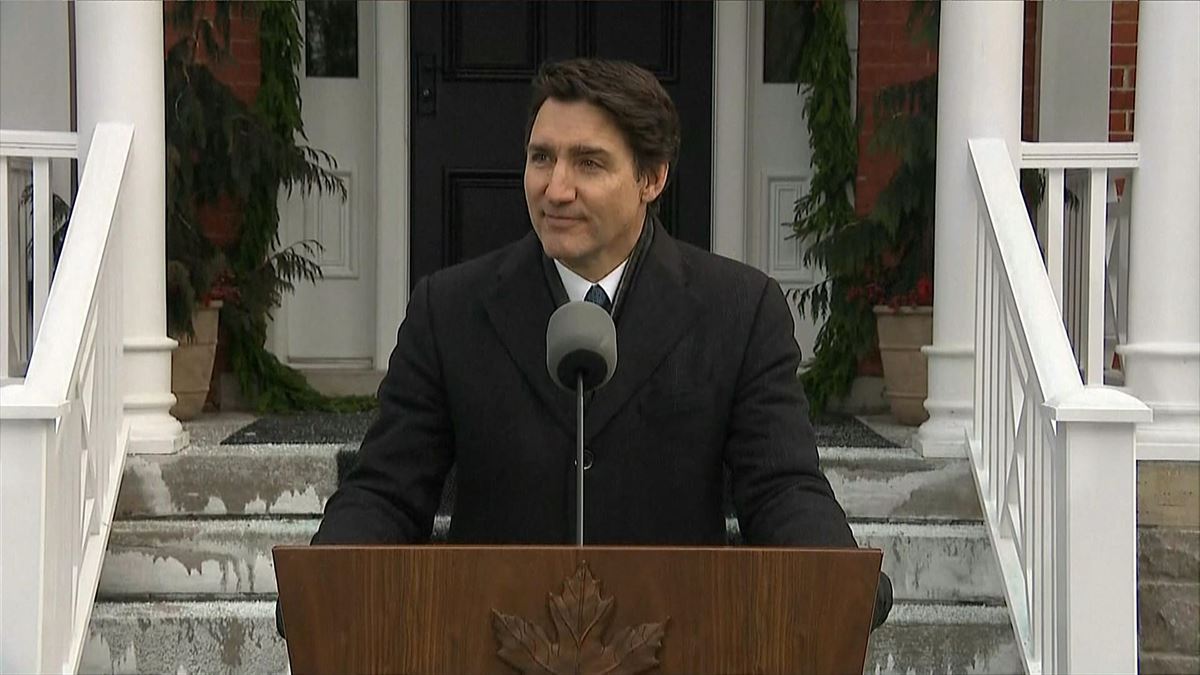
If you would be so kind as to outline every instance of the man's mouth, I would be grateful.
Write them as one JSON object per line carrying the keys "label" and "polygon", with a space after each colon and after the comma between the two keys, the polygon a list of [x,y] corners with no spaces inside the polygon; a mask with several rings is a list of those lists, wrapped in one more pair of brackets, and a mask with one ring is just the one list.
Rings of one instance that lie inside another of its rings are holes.
{"label": "man's mouth", "polygon": [[565,215],[546,213],[544,211],[544,216],[547,222],[552,225],[565,226],[574,224],[582,221],[583,219],[578,217]]}

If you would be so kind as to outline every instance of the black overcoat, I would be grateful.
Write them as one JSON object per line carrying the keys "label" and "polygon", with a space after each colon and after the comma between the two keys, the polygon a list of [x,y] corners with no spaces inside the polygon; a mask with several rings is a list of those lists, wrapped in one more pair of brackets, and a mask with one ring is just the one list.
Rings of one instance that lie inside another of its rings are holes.
{"label": "black overcoat", "polygon": [[[617,317],[618,367],[611,381],[588,401],[585,426],[589,466],[585,474],[586,543],[602,544],[723,545],[726,541],[722,475],[726,466],[731,480],[733,503],[745,542],[756,545],[856,546],[845,516],[821,470],[803,391],[796,377],[800,357],[791,314],[778,284],[756,269],[674,240],[656,223],[656,230]],[[545,274],[540,243],[532,234],[484,257],[434,273],[416,285],[379,393],[380,414],[364,439],[357,463],[328,502],[314,543],[420,543],[428,540],[448,469],[457,465],[457,496],[448,539],[452,543],[573,543],[575,491],[575,397],[555,387],[546,370],[545,329],[556,304]]]}

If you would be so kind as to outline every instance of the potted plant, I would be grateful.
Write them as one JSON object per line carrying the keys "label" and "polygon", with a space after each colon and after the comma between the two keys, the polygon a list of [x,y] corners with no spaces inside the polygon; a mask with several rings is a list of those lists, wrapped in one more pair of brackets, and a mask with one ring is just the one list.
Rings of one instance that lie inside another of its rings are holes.
{"label": "potted plant", "polygon": [[[924,357],[918,347],[932,342],[932,281],[936,132],[936,74],[880,90],[873,101],[876,126],[869,150],[894,154],[900,164],[867,217],[856,216],[850,197],[857,170],[857,129],[849,104],[850,64],[840,3],[825,1],[810,4],[816,18],[801,56],[798,80],[809,93],[804,109],[812,140],[814,175],[809,193],[796,202],[794,230],[805,249],[805,263],[823,268],[825,280],[794,295],[801,314],[824,320],[802,379],[816,415],[832,400],[847,394],[863,363],[870,363],[878,345],[888,392],[918,405],[904,405],[896,418],[915,424],[926,419],[922,404],[925,390]],[[908,26],[917,39],[936,46],[938,15],[937,3],[913,3]],[[907,337],[891,334],[897,322]],[[912,372],[896,381],[900,370]]]}
{"label": "potted plant", "polygon": [[177,399],[170,412],[179,420],[195,419],[202,411],[208,396],[216,354],[220,311],[224,301],[210,298],[196,304],[192,317],[193,330],[191,334],[172,334],[179,344],[172,353],[171,390]]}
{"label": "potted plant", "polygon": [[172,353],[171,389],[177,400],[170,413],[180,420],[193,419],[201,413],[207,400],[217,348],[219,313],[226,299],[236,298],[237,290],[230,285],[224,258],[209,245],[201,246],[201,254],[192,249],[182,251],[178,240],[183,225],[168,228],[167,299],[168,335],[177,341],[178,345]]}
{"label": "potted plant", "polygon": [[850,290],[851,299],[862,298],[871,305],[876,319],[876,328],[884,378],[885,392],[895,421],[905,425],[919,425],[929,417],[923,405],[927,395],[927,359],[921,348],[932,343],[933,333],[933,285],[930,276],[922,275],[917,280],[913,289],[906,292],[886,292],[881,284],[873,283],[861,289],[852,286]]}

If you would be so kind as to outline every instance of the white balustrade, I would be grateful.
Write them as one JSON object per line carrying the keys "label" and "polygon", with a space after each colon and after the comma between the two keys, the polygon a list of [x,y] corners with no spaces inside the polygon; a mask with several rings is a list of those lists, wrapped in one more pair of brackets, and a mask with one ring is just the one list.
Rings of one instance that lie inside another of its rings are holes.
{"label": "white balustrade", "polygon": [[[1128,203],[1117,198],[1116,178],[1128,180],[1128,172],[1138,165],[1138,143],[1022,143],[1020,167],[1047,171],[1044,199],[1046,221],[1040,235],[1043,242],[1046,267],[1056,302],[1061,311],[1071,345],[1087,384],[1104,384],[1116,345],[1123,333],[1125,285],[1121,284],[1123,270],[1127,270],[1123,255],[1128,249],[1115,245],[1128,240]],[[1068,188],[1078,201],[1069,208],[1064,204]]]}
{"label": "white balustrade", "polygon": [[[2,130],[0,134],[0,266],[4,271],[0,276],[0,365],[0,382],[11,381],[23,375],[28,365],[32,345],[44,313],[53,271],[52,249],[53,199],[51,188],[51,159],[77,157],[77,135],[73,133]],[[32,210],[20,202],[27,186],[32,186]]]}
{"label": "white balustrade", "polygon": [[[122,404],[122,285],[120,195],[134,131],[131,125],[101,124],[96,127],[57,273],[50,285],[25,379],[0,387],[0,672],[75,672],[79,662],[107,542],[129,438]],[[4,131],[5,151],[12,135]]]}
{"label": "white balustrade", "polygon": [[1108,209],[1105,254],[1105,284],[1104,363],[1112,377],[1106,377],[1106,384],[1124,385],[1124,368],[1116,361],[1117,346],[1128,344],[1128,315],[1131,208],[1133,170],[1114,169],[1109,171]]}
{"label": "white balustrade", "polygon": [[[969,144],[978,195],[978,218],[975,338],[974,428],[968,434],[969,455],[1026,670],[1030,673],[1136,672],[1137,665],[1136,604],[1136,467],[1134,449],[1134,424],[1151,421],[1151,410],[1132,396],[1098,385],[1084,385],[1060,312],[1062,255],[1062,169],[1043,157],[1038,160],[1051,169],[1050,208],[1052,212],[1048,274],[1022,198],[1005,143],[998,139],[972,139]],[[1103,221],[1104,165],[1091,171],[1090,233]],[[1089,274],[1095,283],[1102,273],[1103,237],[1089,237]],[[1088,320],[1088,367],[1094,365],[1096,326]],[[1097,292],[1088,291],[1089,309],[1097,307]]]}

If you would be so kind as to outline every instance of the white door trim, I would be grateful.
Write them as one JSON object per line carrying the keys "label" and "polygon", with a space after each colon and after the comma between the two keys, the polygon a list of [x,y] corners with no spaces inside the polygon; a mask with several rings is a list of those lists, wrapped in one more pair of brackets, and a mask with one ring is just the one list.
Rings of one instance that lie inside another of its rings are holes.
{"label": "white door trim", "polygon": [[377,237],[376,345],[373,368],[386,371],[389,357],[396,343],[397,328],[404,316],[409,297],[410,162],[410,106],[409,97],[410,69],[409,2],[380,3],[376,6],[377,16],[377,140],[378,146]]}
{"label": "white door trim", "polygon": [[749,3],[716,1],[714,5],[713,86],[713,134],[711,250],[715,253],[743,262],[747,261],[747,203],[748,113],[750,103],[749,40]]}

